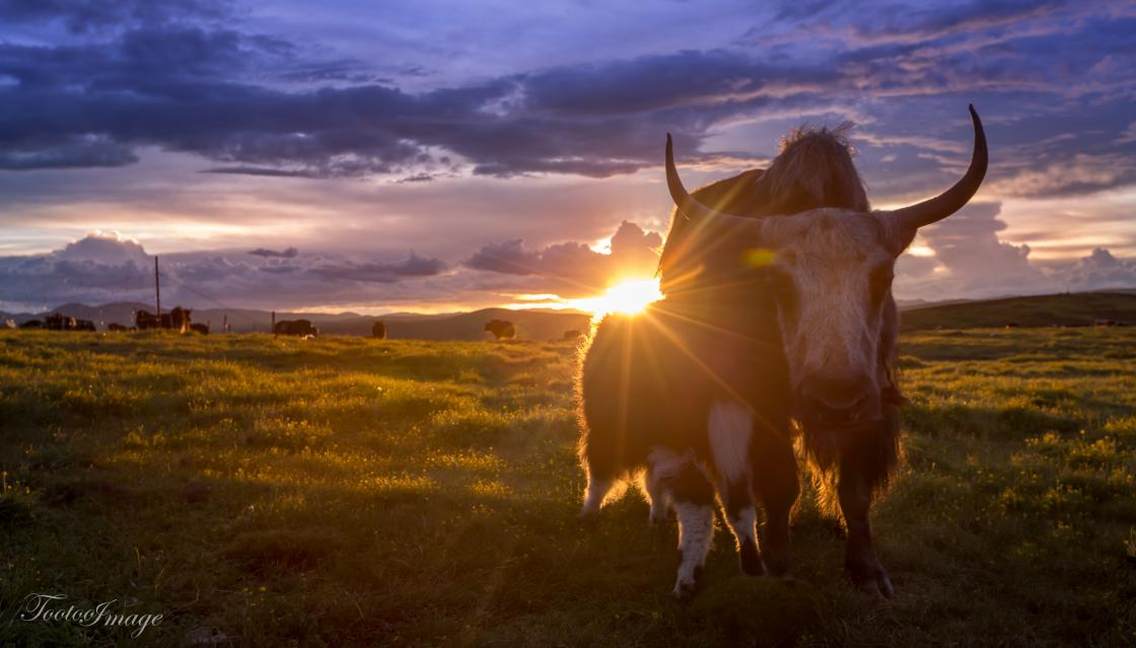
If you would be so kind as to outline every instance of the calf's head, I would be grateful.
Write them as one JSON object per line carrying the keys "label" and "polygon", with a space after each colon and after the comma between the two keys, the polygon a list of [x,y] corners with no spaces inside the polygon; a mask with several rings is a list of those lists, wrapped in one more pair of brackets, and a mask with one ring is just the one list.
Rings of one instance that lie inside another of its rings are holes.
{"label": "calf's head", "polygon": [[682,216],[694,222],[700,238],[713,248],[733,251],[739,264],[749,264],[774,299],[793,390],[795,417],[805,425],[835,430],[858,427],[880,421],[888,391],[893,389],[887,360],[894,350],[896,315],[891,290],[895,261],[911,242],[920,227],[942,220],[962,207],[976,193],[987,168],[986,140],[979,117],[970,107],[976,140],[970,166],[964,177],[945,193],[915,205],[891,211],[868,212],[834,208],[816,209],[791,215],[749,218],[719,212],[702,205],[685,190],[675,168],[670,138],[667,147],[667,183]]}

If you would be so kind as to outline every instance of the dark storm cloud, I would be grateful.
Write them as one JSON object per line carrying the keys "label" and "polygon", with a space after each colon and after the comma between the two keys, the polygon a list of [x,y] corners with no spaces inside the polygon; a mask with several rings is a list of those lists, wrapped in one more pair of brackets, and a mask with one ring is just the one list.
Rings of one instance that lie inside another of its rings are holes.
{"label": "dark storm cloud", "polygon": [[221,19],[231,12],[231,1],[225,0],[0,0],[0,20],[15,24],[53,22],[60,22],[71,31],[80,33],[135,22],[157,23],[177,19]]}
{"label": "dark storm cloud", "polygon": [[[1092,191],[1134,182],[1133,143],[1117,140],[1129,102],[1123,92],[1132,62],[1133,16],[1094,4],[1000,2],[917,8],[881,5],[872,13],[819,8],[805,13],[785,12],[747,37],[759,45],[771,30],[777,53],[758,57],[741,50],[689,50],[533,70],[413,93],[398,87],[355,58],[319,56],[287,39],[245,31],[238,21],[216,22],[228,6],[209,2],[104,4],[56,1],[47,3],[3,2],[0,13],[18,21],[55,20],[92,25],[124,20],[127,26],[107,37],[52,47],[7,43],[0,46],[0,99],[0,146],[0,169],[127,165],[137,159],[132,148],[147,145],[196,154],[220,164],[207,172],[295,177],[321,177],[399,174],[407,181],[431,178],[465,163],[472,174],[507,177],[535,173],[564,173],[603,178],[658,165],[660,134],[672,130],[688,160],[714,161],[721,152],[695,153],[700,143],[720,124],[768,112],[792,114],[835,102],[852,103],[886,97],[888,108],[874,120],[887,126],[864,157],[870,168],[885,150],[927,170],[882,184],[899,192],[918,191],[946,177],[955,157],[915,158],[921,148],[912,136],[944,140],[965,134],[960,105],[973,98],[991,119],[992,143],[1010,143],[991,177],[1019,195],[1040,196]],[[1064,163],[1075,179],[1065,183],[1050,176]],[[1021,127],[995,129],[999,121],[1022,120]],[[1067,81],[1070,74],[1087,81],[1082,89]],[[966,95],[955,102],[942,99],[950,93]],[[1112,167],[1111,174],[1095,171],[1093,165]],[[792,44],[796,57],[780,51]]]}

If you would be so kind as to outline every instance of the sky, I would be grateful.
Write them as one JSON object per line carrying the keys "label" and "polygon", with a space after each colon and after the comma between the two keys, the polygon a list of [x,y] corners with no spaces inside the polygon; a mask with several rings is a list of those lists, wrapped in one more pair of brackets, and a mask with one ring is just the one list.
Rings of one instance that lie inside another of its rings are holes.
{"label": "sky", "polygon": [[956,2],[533,2],[529,0],[398,3],[194,0],[0,0],[0,310],[40,310],[71,301],[90,303],[150,299],[154,256],[160,254],[164,304],[379,313],[393,311],[443,312],[495,305],[561,306],[602,291],[614,281],[651,276],[671,211],[662,171],[664,133],[673,132],[684,179],[692,187],[767,164],[790,128],[853,122],[850,138],[874,208],[917,202],[950,186],[966,168],[972,139],[966,105],[973,102],[985,121],[992,159],[985,184],[968,208],[923,231],[897,265],[896,298],[929,300],[1136,287],[1136,5],[1126,1]]}

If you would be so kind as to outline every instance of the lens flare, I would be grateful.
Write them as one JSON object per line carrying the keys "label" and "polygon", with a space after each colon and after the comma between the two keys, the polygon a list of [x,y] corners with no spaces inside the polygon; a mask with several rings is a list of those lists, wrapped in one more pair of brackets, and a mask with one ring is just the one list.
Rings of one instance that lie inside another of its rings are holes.
{"label": "lens flare", "polygon": [[600,296],[593,298],[579,300],[577,307],[593,312],[597,317],[610,313],[636,314],[644,310],[647,306],[663,297],[659,289],[658,279],[646,279],[626,280],[611,286]]}

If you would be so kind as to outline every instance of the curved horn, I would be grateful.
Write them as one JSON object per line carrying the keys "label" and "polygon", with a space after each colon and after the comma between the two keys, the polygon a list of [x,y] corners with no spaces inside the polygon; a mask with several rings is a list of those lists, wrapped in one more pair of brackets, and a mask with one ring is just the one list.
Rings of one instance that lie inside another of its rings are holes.
{"label": "curved horn", "polygon": [[952,187],[940,195],[917,204],[884,213],[897,223],[913,231],[918,228],[938,221],[952,214],[964,206],[977,191],[985,175],[988,164],[988,155],[986,138],[980,118],[971,103],[969,107],[974,129],[974,148],[970,165],[965,175]]}
{"label": "curved horn", "polygon": [[702,204],[687,192],[678,174],[674,161],[673,146],[671,134],[667,132],[666,145],[666,176],[669,191],[680,212],[689,218],[698,219],[712,218],[722,216],[731,216],[732,215],[712,209]]}

